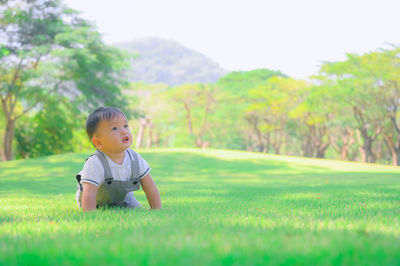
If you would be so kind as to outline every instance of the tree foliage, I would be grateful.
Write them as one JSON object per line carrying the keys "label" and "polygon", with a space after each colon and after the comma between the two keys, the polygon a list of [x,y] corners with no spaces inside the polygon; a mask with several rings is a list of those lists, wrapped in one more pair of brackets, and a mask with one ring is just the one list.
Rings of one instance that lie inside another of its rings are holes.
{"label": "tree foliage", "polygon": [[[173,93],[169,98],[181,103],[178,121],[185,121],[187,134],[193,138],[195,146],[199,146],[199,136],[207,141],[207,146],[222,148],[230,148],[323,158],[327,157],[368,162],[386,162],[390,159],[394,165],[399,164],[400,148],[398,107],[400,103],[399,94],[399,48],[393,47],[361,55],[348,54],[346,60],[339,62],[324,62],[318,75],[311,77],[311,81],[296,80],[286,76],[279,72],[265,69],[249,71],[239,71],[230,73],[214,84],[206,85],[188,84],[167,89]],[[207,123],[203,122],[202,117],[207,117]],[[213,99],[207,102],[203,99]],[[209,98],[205,97],[209,93]]]}
{"label": "tree foliage", "polygon": [[[78,13],[64,6],[58,0],[34,0],[26,1],[13,0],[0,3],[0,95],[2,110],[0,117],[0,133],[4,134],[0,153],[4,159],[12,158],[11,150],[14,146],[17,157],[33,157],[76,150],[84,145],[83,122],[87,111],[101,105],[113,105],[121,107],[128,115],[132,114],[133,132],[137,137],[136,148],[185,146],[226,148],[323,158],[328,158],[400,164],[400,48],[395,46],[363,54],[348,54],[345,61],[323,63],[318,74],[307,81],[294,79],[274,70],[264,69],[231,72],[215,82],[194,82],[163,84],[127,83],[129,61],[133,57],[103,43],[100,35],[93,25],[80,18]],[[186,58],[172,72],[203,75],[190,67]],[[142,68],[148,74],[171,75],[159,72],[153,63],[154,72]],[[159,59],[170,61],[184,52]],[[16,145],[11,145],[15,135]]]}
{"label": "tree foliage", "polygon": [[73,115],[70,110],[74,110],[70,107],[71,104],[67,98],[60,99],[59,97],[49,99],[44,103],[42,108],[32,117],[26,116],[19,120],[16,129],[15,135],[17,142],[17,156],[22,158],[37,157],[74,151],[74,147],[71,145],[74,134],[72,129],[78,127],[77,122],[75,119],[78,114]]}
{"label": "tree foliage", "polygon": [[101,104],[120,104],[124,102],[120,90],[125,83],[124,74],[124,55],[117,50],[103,44],[100,36],[92,25],[79,17],[78,13],[66,7],[59,0],[35,0],[25,1],[14,0],[1,3],[0,32],[1,42],[0,71],[0,94],[2,109],[6,122],[6,127],[4,135],[4,148],[3,152],[7,161],[13,157],[11,153],[16,121],[35,108],[39,111],[49,98],[60,97],[67,97],[75,104],[71,106],[83,111]]}

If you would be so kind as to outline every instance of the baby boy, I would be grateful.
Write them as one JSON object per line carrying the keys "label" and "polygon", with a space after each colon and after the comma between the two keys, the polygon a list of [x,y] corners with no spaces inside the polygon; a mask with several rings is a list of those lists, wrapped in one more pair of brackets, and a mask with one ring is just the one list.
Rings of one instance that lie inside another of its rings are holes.
{"label": "baby boy", "polygon": [[146,161],[137,153],[129,148],[132,143],[132,135],[129,128],[127,119],[123,112],[117,108],[113,107],[100,107],[90,114],[86,123],[86,131],[93,144],[97,150],[92,156],[88,158],[81,172],[77,175],[78,187],[76,197],[78,205],[83,208],[83,211],[90,211],[103,206],[114,206],[132,208],[141,207],[141,205],[134,196],[133,191],[138,190],[141,184],[146,196],[151,209],[157,209],[161,208],[161,201],[159,192],[149,172],[151,169]]}

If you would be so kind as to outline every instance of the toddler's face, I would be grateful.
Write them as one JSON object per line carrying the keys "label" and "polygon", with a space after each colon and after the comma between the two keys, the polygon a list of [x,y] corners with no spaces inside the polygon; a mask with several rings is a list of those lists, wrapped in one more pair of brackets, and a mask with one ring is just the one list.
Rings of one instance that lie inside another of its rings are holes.
{"label": "toddler's face", "polygon": [[127,118],[122,114],[117,116],[110,120],[104,120],[100,122],[96,131],[93,138],[93,141],[96,147],[97,148],[106,153],[115,153],[122,152],[129,148],[132,143],[132,135],[129,128]]}

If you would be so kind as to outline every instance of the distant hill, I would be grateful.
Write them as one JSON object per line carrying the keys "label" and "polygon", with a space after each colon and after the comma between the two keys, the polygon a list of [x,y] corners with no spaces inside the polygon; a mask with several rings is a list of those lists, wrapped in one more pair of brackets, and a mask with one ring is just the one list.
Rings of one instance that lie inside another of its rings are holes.
{"label": "distant hill", "polygon": [[138,54],[137,58],[133,59],[131,63],[133,71],[130,76],[130,80],[135,82],[142,81],[149,84],[158,83],[163,83],[172,86],[188,83],[211,83],[216,81],[229,72],[221,68],[218,64],[202,54],[193,50],[189,49],[174,41],[158,38],[142,38],[127,42],[114,44],[114,46],[132,53]]}

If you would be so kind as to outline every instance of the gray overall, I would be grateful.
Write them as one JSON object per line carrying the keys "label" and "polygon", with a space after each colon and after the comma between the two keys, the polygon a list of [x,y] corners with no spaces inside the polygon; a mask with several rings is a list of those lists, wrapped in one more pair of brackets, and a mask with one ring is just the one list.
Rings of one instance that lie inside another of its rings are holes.
{"label": "gray overall", "polygon": [[[111,173],[111,169],[103,152],[96,150],[92,156],[97,156],[101,163],[104,169],[104,173],[105,181],[99,186],[98,193],[96,199],[96,207],[110,206],[111,207],[123,207],[134,208],[139,206],[130,202],[126,202],[125,199],[127,193],[138,190],[140,188],[139,171],[138,157],[136,152],[128,148],[127,152],[130,158],[131,162],[132,175],[131,175],[130,179],[126,181],[114,180]],[[76,178],[78,182],[78,187],[76,195],[76,199],[79,206],[81,207],[81,201],[83,188],[80,182],[81,176],[78,174]]]}

